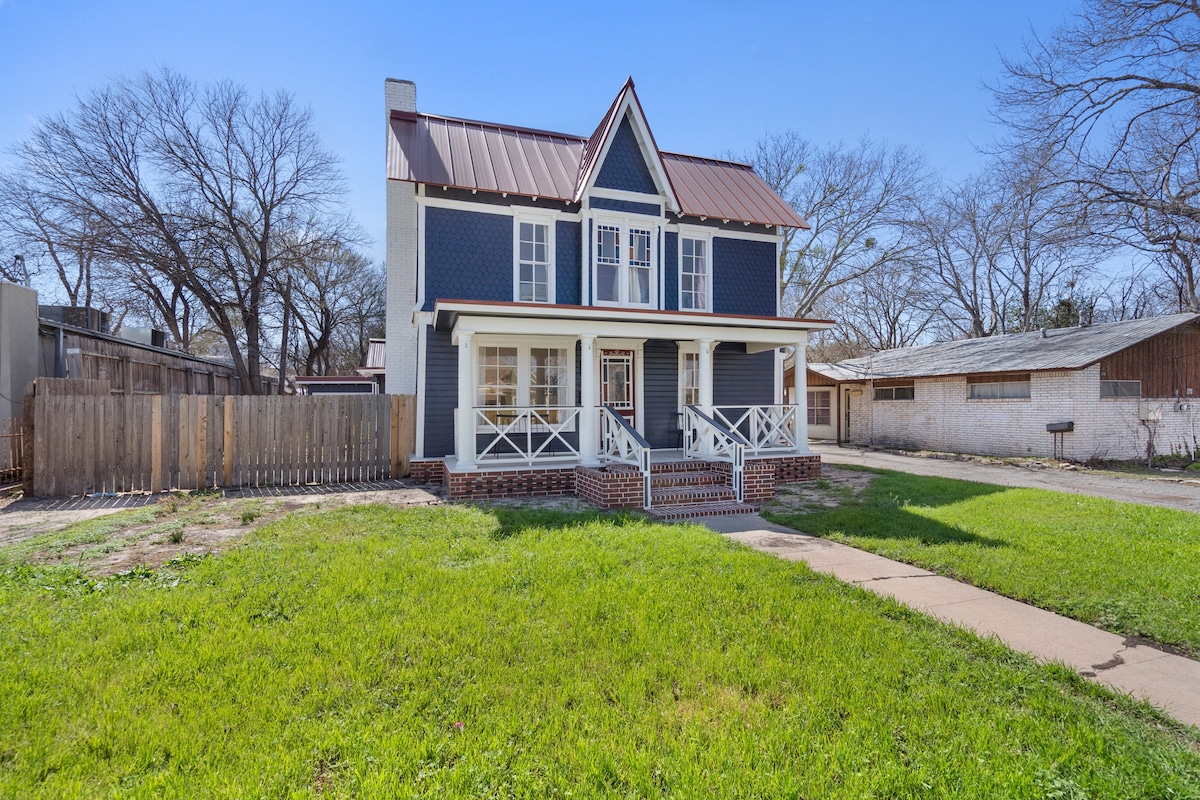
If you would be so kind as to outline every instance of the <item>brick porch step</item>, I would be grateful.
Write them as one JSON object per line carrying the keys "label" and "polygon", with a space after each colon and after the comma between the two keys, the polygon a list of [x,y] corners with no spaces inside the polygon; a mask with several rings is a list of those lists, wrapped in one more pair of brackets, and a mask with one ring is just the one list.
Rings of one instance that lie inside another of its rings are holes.
{"label": "brick porch step", "polygon": [[705,503],[734,500],[736,496],[732,488],[723,484],[702,484],[651,488],[652,507]]}
{"label": "brick porch step", "polygon": [[693,485],[715,484],[722,483],[726,480],[726,476],[707,470],[690,470],[692,471],[669,472],[651,472],[651,488],[660,488]]}
{"label": "brick porch step", "polygon": [[647,513],[664,520],[674,520],[687,519],[710,516],[720,516],[755,513],[761,508],[754,504],[737,503],[734,499],[716,502],[658,506],[648,509]]}
{"label": "brick porch step", "polygon": [[688,460],[653,462],[651,464],[651,474],[701,471],[709,471],[714,462],[711,462],[699,459],[686,459]]}

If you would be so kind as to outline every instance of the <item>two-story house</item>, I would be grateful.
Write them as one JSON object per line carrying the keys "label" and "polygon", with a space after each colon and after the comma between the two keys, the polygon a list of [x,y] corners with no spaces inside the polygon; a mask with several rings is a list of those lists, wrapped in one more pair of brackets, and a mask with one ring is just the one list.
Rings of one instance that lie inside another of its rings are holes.
{"label": "two-story house", "polygon": [[[661,515],[739,511],[773,493],[774,481],[804,479],[819,470],[819,460],[807,447],[806,416],[784,402],[783,358],[794,350],[802,361],[808,333],[833,323],[780,316],[779,252],[782,229],[808,225],[746,164],[660,151],[631,82],[627,81],[588,138],[417,112],[413,83],[389,79],[385,84],[387,116],[387,245],[388,299],[386,391],[418,396],[414,476],[445,482],[453,498],[576,492],[605,506],[644,506]],[[804,398],[804,369],[797,369],[794,396]]]}

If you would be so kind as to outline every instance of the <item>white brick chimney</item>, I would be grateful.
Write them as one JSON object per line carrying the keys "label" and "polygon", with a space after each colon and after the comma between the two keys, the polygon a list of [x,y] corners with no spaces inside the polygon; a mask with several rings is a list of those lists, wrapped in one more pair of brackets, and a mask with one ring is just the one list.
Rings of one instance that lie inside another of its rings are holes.
{"label": "white brick chimney", "polygon": [[[413,316],[417,295],[418,214],[416,199],[416,184],[386,179],[386,225],[385,254],[387,275],[386,374],[385,392],[392,394],[415,394],[417,386],[418,338]],[[392,136],[390,119],[392,110],[416,112],[416,88],[414,82],[389,78],[385,82],[385,130],[389,143]]]}

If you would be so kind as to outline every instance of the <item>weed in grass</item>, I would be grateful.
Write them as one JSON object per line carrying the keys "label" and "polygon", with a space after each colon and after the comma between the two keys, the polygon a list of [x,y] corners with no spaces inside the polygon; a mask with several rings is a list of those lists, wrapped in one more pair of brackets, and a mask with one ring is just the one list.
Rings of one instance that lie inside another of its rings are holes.
{"label": "weed in grass", "polygon": [[254,510],[246,510],[241,513],[241,524],[244,526],[251,524],[261,515],[261,512]]}

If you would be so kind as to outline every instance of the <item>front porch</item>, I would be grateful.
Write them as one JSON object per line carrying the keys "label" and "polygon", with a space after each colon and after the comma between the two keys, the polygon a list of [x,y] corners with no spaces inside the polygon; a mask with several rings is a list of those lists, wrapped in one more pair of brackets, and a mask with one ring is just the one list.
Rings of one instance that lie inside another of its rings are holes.
{"label": "front porch", "polygon": [[[803,353],[809,330],[826,323],[769,317],[739,317],[683,313],[447,301],[438,303],[427,336],[446,349],[427,353],[427,362],[438,361],[445,386],[450,358],[454,358],[454,397],[428,392],[419,408],[418,451],[413,467],[419,477],[439,473],[453,499],[576,493],[604,507],[638,507],[652,511],[678,505],[728,503],[746,508],[773,495],[775,481],[811,477],[820,461],[808,448],[806,407],[784,403],[783,358],[788,349]],[[804,370],[793,371],[792,397],[806,398]],[[452,442],[452,452],[425,452],[433,440]],[[428,464],[421,456],[439,458],[440,465]]]}

